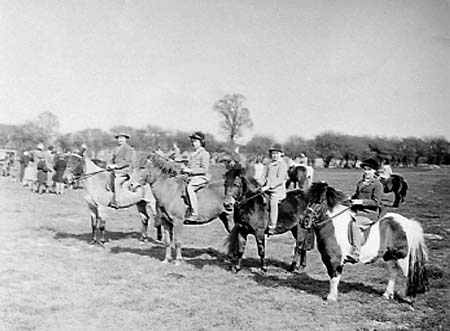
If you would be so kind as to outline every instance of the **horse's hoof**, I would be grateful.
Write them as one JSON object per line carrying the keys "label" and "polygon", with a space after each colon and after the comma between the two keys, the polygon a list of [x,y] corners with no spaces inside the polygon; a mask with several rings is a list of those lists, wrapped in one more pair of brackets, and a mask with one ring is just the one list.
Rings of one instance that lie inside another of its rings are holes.
{"label": "horse's hoof", "polygon": [[176,259],[174,262],[174,264],[175,266],[179,266],[183,264],[183,260],[181,259]]}
{"label": "horse's hoof", "polygon": [[229,271],[236,273],[238,273],[240,270],[240,268],[234,265],[230,265],[229,267]]}
{"label": "horse's hoof", "polygon": [[300,274],[304,273],[305,266],[300,266],[296,268],[291,272],[294,274]]}
{"label": "horse's hoof", "polygon": [[170,262],[170,260],[166,258],[167,259],[165,259],[161,262],[164,264],[169,264]]}
{"label": "horse's hoof", "polygon": [[140,239],[139,239],[141,243],[148,243],[149,242],[149,238],[147,237],[140,237]]}
{"label": "horse's hoof", "polygon": [[384,292],[383,295],[384,298],[388,300],[394,300],[394,293],[392,293]]}
{"label": "horse's hoof", "polygon": [[327,296],[323,299],[326,300],[328,302],[333,303],[337,302],[337,297],[328,295],[329,296]]}
{"label": "horse's hoof", "polygon": [[92,240],[91,240],[89,244],[92,245],[96,245],[97,243],[98,242],[94,239]]}

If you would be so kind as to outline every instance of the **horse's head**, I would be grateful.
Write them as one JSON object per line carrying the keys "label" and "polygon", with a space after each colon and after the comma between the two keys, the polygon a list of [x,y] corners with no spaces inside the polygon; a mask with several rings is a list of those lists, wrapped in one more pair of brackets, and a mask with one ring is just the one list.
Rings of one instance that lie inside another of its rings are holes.
{"label": "horse's head", "polygon": [[69,185],[74,183],[76,178],[81,176],[83,172],[83,158],[77,154],[65,154],[64,158],[66,162],[66,168],[63,175],[63,179],[65,183],[69,184]]}
{"label": "horse's head", "polygon": [[237,164],[234,165],[236,166],[228,168],[228,169],[224,176],[224,184],[225,196],[223,204],[226,211],[231,211],[236,201],[240,200],[244,193],[244,189],[245,181],[243,177],[244,172],[244,168]]}
{"label": "horse's head", "polygon": [[130,176],[129,185],[130,190],[132,191],[136,191],[136,189],[147,184],[151,182],[151,174],[150,167],[147,166],[149,161],[148,161],[144,164],[142,164],[133,168],[133,170]]}
{"label": "horse's head", "polygon": [[337,190],[330,186],[325,182],[317,182],[312,184],[311,188],[308,190],[306,199],[308,204],[307,205],[304,216],[302,220],[302,226],[307,227],[317,224],[324,220],[328,217],[327,213],[335,207],[339,203],[348,198],[342,191]]}

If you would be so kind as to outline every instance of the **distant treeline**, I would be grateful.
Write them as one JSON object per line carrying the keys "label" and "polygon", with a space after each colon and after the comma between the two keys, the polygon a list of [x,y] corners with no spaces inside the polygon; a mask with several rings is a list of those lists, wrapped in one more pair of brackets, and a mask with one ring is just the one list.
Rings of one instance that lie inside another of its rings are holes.
{"label": "distant treeline", "polygon": [[[322,158],[326,167],[330,164],[330,160],[340,160],[340,164],[345,167],[352,167],[359,161],[369,157],[374,157],[380,160],[388,158],[394,165],[400,165],[408,166],[422,164],[450,164],[450,142],[442,137],[427,137],[423,138],[415,137],[397,138],[362,136],[355,136],[332,132],[325,132],[311,139],[305,139],[299,136],[293,136],[281,142],[284,146],[286,155],[294,157],[304,152],[309,159]],[[151,125],[138,129],[126,126],[116,126],[107,131],[99,129],[87,129],[65,134],[58,133],[59,125],[57,117],[51,113],[41,113],[36,120],[30,121],[20,125],[10,125],[0,124],[0,148],[15,149],[21,151],[34,149],[39,142],[50,145],[61,151],[72,151],[80,148],[81,144],[86,144],[94,154],[106,149],[112,148],[115,144],[114,135],[119,132],[127,132],[131,135],[130,144],[139,150],[146,150],[151,151],[159,148],[168,151],[175,142],[182,151],[186,150],[191,146],[188,137],[190,132],[168,130],[157,126]],[[277,142],[273,137],[265,135],[256,135],[246,144],[240,146],[240,152],[253,155],[266,155],[269,147],[272,143]],[[233,150],[235,146],[216,140],[214,135],[206,133],[207,149],[211,152],[221,152]]]}

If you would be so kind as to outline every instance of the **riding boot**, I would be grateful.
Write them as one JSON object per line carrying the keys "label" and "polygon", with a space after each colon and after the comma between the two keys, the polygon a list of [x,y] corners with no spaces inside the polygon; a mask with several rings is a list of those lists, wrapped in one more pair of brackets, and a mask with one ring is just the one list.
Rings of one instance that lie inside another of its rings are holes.
{"label": "riding boot", "polygon": [[111,201],[109,205],[111,207],[115,209],[118,209],[118,204],[116,200],[115,183],[115,174],[113,171],[111,174],[111,188],[112,196]]}
{"label": "riding boot", "polygon": [[352,223],[352,249],[349,255],[346,256],[346,261],[350,262],[351,263],[358,263],[359,261],[359,255],[363,240],[363,234],[362,234],[360,229],[355,220]]}
{"label": "riding boot", "polygon": [[269,221],[268,230],[268,235],[274,235],[276,232],[278,213],[278,199],[276,199],[272,197],[270,201]]}
{"label": "riding boot", "polygon": [[197,197],[194,188],[188,185],[186,189],[186,191],[190,204],[190,212],[185,219],[184,222],[186,224],[196,223],[198,219],[198,215],[197,211],[198,205]]}

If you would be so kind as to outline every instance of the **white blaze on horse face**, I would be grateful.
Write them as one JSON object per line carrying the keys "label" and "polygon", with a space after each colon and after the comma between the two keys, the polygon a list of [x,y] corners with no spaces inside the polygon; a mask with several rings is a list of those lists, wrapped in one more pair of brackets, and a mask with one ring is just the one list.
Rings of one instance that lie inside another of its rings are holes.
{"label": "white blaze on horse face", "polygon": [[365,243],[361,248],[360,253],[360,262],[362,263],[366,263],[370,262],[375,258],[377,257],[379,249],[380,249],[380,235],[379,222],[376,222],[372,227],[370,230],[369,237],[368,237],[366,242]]}

